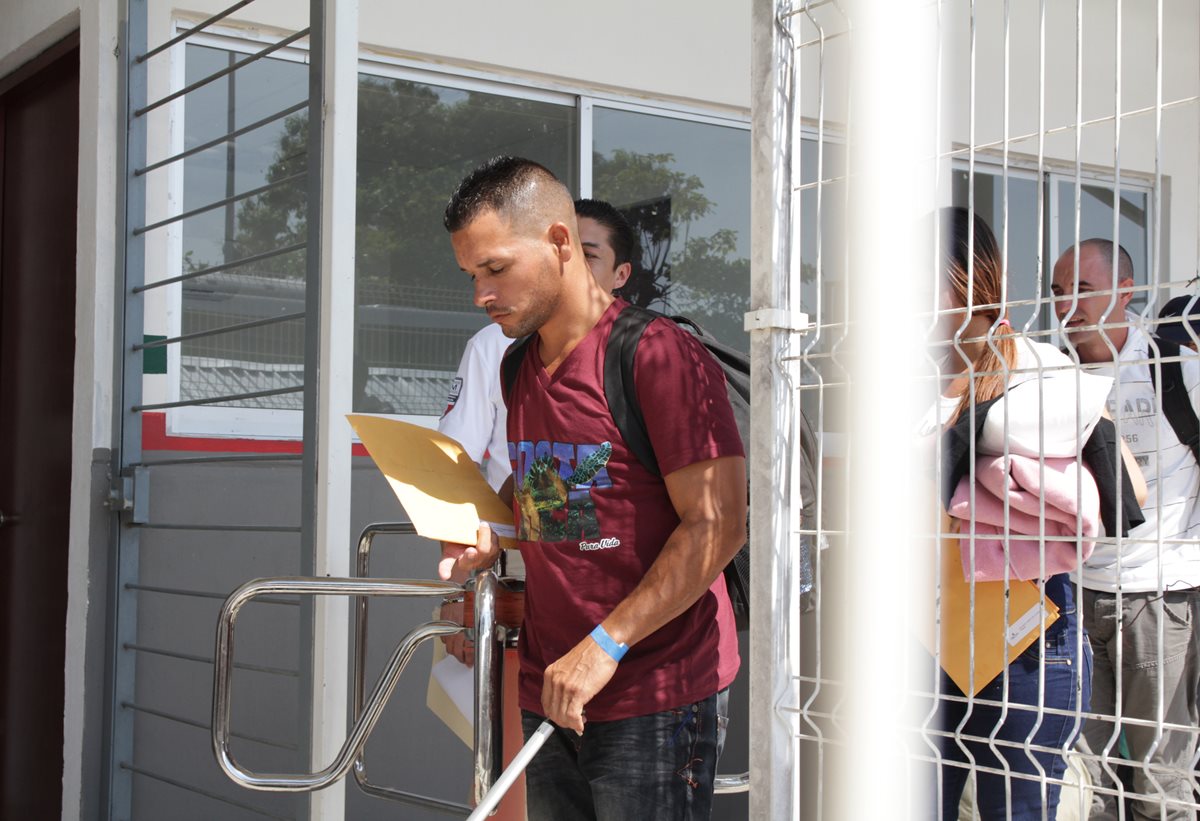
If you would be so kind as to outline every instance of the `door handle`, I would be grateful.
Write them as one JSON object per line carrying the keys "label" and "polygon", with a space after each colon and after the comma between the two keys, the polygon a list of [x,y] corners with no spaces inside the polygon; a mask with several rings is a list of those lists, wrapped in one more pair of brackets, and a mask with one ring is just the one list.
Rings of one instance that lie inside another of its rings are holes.
{"label": "door handle", "polygon": [[16,514],[7,514],[0,510],[0,527],[3,527],[7,525],[14,525],[20,522],[20,516]]}

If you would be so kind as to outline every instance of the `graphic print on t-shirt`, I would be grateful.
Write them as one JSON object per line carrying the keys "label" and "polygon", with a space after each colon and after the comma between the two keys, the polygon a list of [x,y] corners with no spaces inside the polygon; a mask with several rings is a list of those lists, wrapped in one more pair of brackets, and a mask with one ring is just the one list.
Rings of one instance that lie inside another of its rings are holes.
{"label": "graphic print on t-shirt", "polygon": [[509,442],[509,454],[515,479],[514,494],[520,512],[518,534],[519,540],[554,542],[580,539],[580,549],[593,550],[619,546],[618,540],[587,541],[599,539],[601,531],[591,493],[592,489],[612,487],[606,467],[612,452],[611,443],[585,444],[542,441]]}

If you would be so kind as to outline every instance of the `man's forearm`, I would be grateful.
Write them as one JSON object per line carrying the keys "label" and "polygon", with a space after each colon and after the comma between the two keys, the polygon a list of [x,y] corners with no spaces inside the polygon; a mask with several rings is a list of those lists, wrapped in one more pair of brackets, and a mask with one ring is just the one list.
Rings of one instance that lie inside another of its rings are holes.
{"label": "man's forearm", "polygon": [[703,520],[680,523],[640,583],[603,621],[606,631],[617,641],[632,645],[654,632],[685,611],[702,596],[745,542],[745,516],[738,520]]}
{"label": "man's forearm", "polygon": [[[744,458],[723,457],[687,466],[663,478],[680,522],[636,588],[602,621],[603,630],[616,642],[632,646],[692,606],[711,586],[714,580],[745,541],[746,487]],[[583,732],[583,707],[612,680],[620,656],[601,638],[584,637],[572,650],[546,668],[543,680],[542,703],[548,717],[561,726]]]}

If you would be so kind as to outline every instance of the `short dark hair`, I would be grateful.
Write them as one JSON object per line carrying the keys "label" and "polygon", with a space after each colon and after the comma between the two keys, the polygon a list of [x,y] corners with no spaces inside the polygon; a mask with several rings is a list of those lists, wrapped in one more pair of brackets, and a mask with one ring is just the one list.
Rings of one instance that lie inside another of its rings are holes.
{"label": "short dark hair", "polygon": [[451,197],[445,209],[444,224],[450,233],[458,232],[485,211],[492,210],[501,213],[508,213],[516,206],[528,206],[532,204],[531,192],[537,182],[551,182],[561,186],[554,174],[539,163],[519,157],[499,156],[491,158],[471,172],[461,181]]}
{"label": "short dark hair", "polygon": [[1080,251],[1090,249],[1100,254],[1106,266],[1111,269],[1113,264],[1114,250],[1118,253],[1117,270],[1117,280],[1134,279],[1134,270],[1131,256],[1124,247],[1116,244],[1109,240],[1101,238],[1090,238],[1079,242]]}
{"label": "short dark hair", "polygon": [[577,199],[574,204],[577,217],[593,219],[609,231],[609,242],[614,251],[616,266],[632,262],[637,245],[636,234],[625,216],[609,202],[593,199]]}

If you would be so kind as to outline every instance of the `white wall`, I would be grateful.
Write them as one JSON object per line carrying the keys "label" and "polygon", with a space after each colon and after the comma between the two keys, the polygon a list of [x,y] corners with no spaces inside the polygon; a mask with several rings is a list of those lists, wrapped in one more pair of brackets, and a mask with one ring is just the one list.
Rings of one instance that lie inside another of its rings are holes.
{"label": "white wall", "polygon": [[[943,151],[976,146],[982,159],[998,162],[1007,136],[1011,162],[1036,167],[1040,152],[1044,169],[1075,173],[1077,132],[1084,173],[1110,174],[1119,161],[1122,174],[1153,184],[1156,172],[1165,178],[1159,281],[1184,281],[1196,274],[1200,193],[1196,146],[1200,137],[1200,103],[1190,99],[1200,93],[1200,10],[1193,0],[1164,0],[1160,38],[1156,4],[1124,2],[1120,24],[1120,156],[1115,153],[1118,46],[1117,0],[1091,0],[1083,4],[1082,24],[1076,18],[1076,3],[1043,3],[1039,0],[977,1],[947,0],[941,4]],[[846,57],[853,40],[842,35],[847,25],[838,5],[829,4],[797,18],[800,111],[810,124],[821,114],[837,140],[843,138],[846,119]],[[1162,57],[1161,124],[1155,115],[1159,53]],[[1077,35],[1082,32],[1082,61],[1077,63]],[[1044,6],[1045,60],[1040,58]],[[1044,145],[1039,149],[1037,133],[1045,133]],[[969,108],[973,81],[974,111]],[[1004,7],[1010,6],[1006,29]]]}
{"label": "white wall", "polygon": [[[463,67],[484,68],[510,75],[544,78],[594,89],[611,89],[637,96],[672,99],[749,111],[750,0],[611,0],[601,5],[563,3],[550,0],[515,0],[503,3],[468,0],[452,3],[407,4],[380,0],[360,0],[360,41],[368,48]],[[285,0],[259,0],[231,19],[294,31],[307,25],[307,4]],[[154,2],[151,40],[164,33],[172,12],[170,3]],[[207,16],[228,5],[224,0],[210,0],[176,8]]]}
{"label": "white wall", "polygon": [[[1200,28],[1200,10],[1191,0],[1165,0],[1160,45],[1155,3],[1124,3],[1120,26],[1120,106],[1119,157],[1116,125],[1118,26],[1115,0],[1096,0],[1084,4],[1081,26],[1073,4],[1046,3],[1044,72],[1039,61],[1039,0],[1014,1],[1009,22],[1009,124],[1005,129],[1003,3],[994,3],[980,8],[976,22],[975,145],[999,142],[1008,134],[1011,151],[1035,159],[1039,149],[1035,138],[1014,139],[1039,132],[1039,88],[1045,87],[1044,156],[1049,164],[1073,174],[1076,157],[1076,136],[1079,132],[1079,158],[1085,169],[1112,170],[1119,162],[1122,175],[1137,175],[1151,183],[1158,172],[1165,176],[1163,241],[1159,281],[1188,279],[1196,274],[1198,181],[1197,150],[1200,102],[1184,102],[1200,93],[1200,58],[1196,33]],[[952,95],[961,104],[949,114],[949,137],[961,146],[972,142],[966,105],[971,73],[969,21],[964,12],[952,23],[954,50],[947,75],[955,80]],[[1157,54],[1162,51],[1162,123],[1156,118]],[[1082,34],[1082,104],[1077,108],[1077,37]]]}

